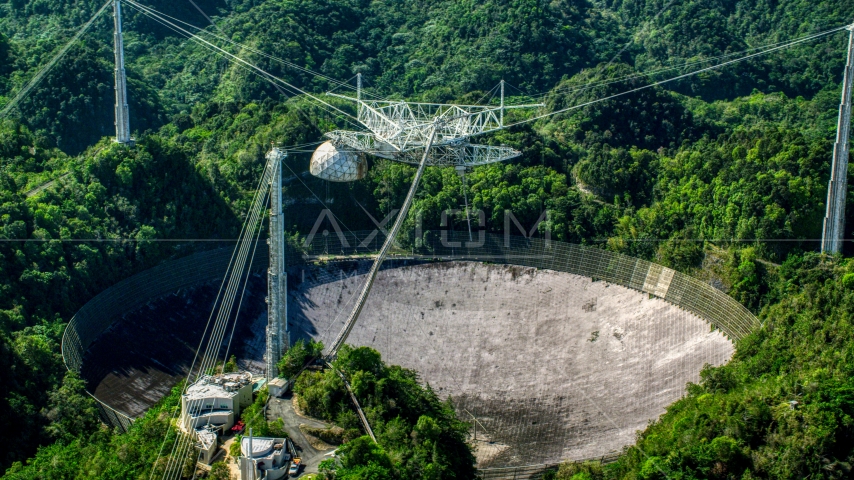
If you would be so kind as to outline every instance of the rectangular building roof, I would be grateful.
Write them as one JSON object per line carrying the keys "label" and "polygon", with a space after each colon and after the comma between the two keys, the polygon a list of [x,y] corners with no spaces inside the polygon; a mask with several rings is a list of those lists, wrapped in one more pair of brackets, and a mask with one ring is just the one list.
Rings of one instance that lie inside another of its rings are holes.
{"label": "rectangular building roof", "polygon": [[183,396],[190,400],[195,400],[209,398],[231,398],[237,395],[241,388],[251,383],[251,374],[247,372],[237,372],[210,376],[204,376],[189,387]]}

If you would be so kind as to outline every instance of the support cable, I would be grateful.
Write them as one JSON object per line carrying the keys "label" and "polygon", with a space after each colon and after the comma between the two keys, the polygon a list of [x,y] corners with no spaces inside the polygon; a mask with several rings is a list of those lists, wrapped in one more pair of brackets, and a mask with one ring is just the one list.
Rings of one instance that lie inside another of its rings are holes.
{"label": "support cable", "polygon": [[[230,334],[229,334],[227,347],[223,359],[223,373],[228,360],[228,355],[237,323],[237,314],[241,310],[243,301],[245,297],[247,287],[250,276],[248,272],[251,272],[258,244],[260,240],[260,236],[263,230],[263,216],[261,222],[256,234],[253,249],[250,258],[249,265],[247,269],[247,273],[240,296],[240,300],[238,304],[235,317]],[[262,207],[262,210],[266,209],[270,202],[266,201]],[[270,199],[269,195],[267,195],[267,199]]]}
{"label": "support cable", "polygon": [[[218,357],[217,353],[221,347],[224,330],[231,315],[236,290],[243,275],[243,269],[252,235],[248,235],[249,243],[245,238],[241,245],[241,250],[237,265],[233,270],[223,304],[220,309],[218,320],[207,346],[204,359],[199,369],[199,373],[196,378],[200,378],[211,368]],[[177,450],[178,454],[174,459],[176,467],[180,466],[180,459],[186,456],[193,444],[192,432],[188,432],[188,434],[182,437],[182,443]],[[203,400],[199,399],[191,403],[190,410],[194,409]],[[257,218],[256,212],[253,212],[252,227],[256,226]]]}
{"label": "support cable", "polygon": [[[508,128],[532,122],[577,109],[594,104],[603,102],[651,88],[664,84],[669,83],[705,72],[715,70],[725,66],[746,60],[789,47],[826,35],[838,32],[847,28],[847,26],[843,26],[817,35],[803,38],[759,52],[687,73],[639,87],[569,107],[563,108],[546,114],[540,115],[504,126]],[[488,133],[499,129],[493,129],[481,133]]]}
{"label": "support cable", "polygon": [[[177,25],[157,14],[151,9],[132,0],[124,0],[131,5],[136,7],[148,16],[159,16],[162,21],[168,24],[190,36],[192,40],[203,43],[209,47],[216,50],[233,59],[257,71],[263,75],[276,79],[277,81],[291,89],[309,97],[318,102],[323,104],[344,115],[358,121],[357,118],[324,101],[316,96],[280,78],[275,76],[255,65],[229,52],[201,37]],[[247,47],[250,51],[253,49]],[[215,35],[209,32],[207,33]]]}
{"label": "support cable", "polygon": [[341,331],[333,343],[326,357],[331,358],[335,356],[348,337],[364,306],[380,267],[392,245],[398,232],[407,216],[427,163],[432,145],[434,141],[439,120],[433,122],[423,156],[415,175],[407,196],[392,227],[369,272],[361,293],[354,308]]}
{"label": "support cable", "polygon": [[[253,235],[248,235],[240,244],[241,249],[236,266],[233,270],[223,304],[220,308],[216,324],[207,345],[197,378],[201,377],[210,367],[217,357],[217,353],[222,341],[222,331],[227,320],[230,316],[237,285],[242,276],[249,243],[246,238],[251,239]],[[180,474],[182,459],[186,456],[193,444],[191,431],[186,434],[181,436],[180,441],[176,443],[175,455],[171,459],[171,468],[164,474],[164,478],[173,478],[173,474]],[[198,399],[189,403],[188,410],[194,410],[202,400]],[[257,216],[254,210],[251,226],[254,227],[257,223]]]}
{"label": "support cable", "polygon": [[[215,303],[214,309],[217,313],[215,322],[211,332],[199,366],[197,378],[203,375],[217,361],[219,349],[222,344],[225,327],[231,315],[234,299],[238,285],[243,276],[245,263],[251,241],[256,234],[255,228],[258,228],[260,213],[266,203],[266,195],[269,188],[264,188],[271,171],[268,164],[260,181],[255,200],[247,215],[247,220],[242,231],[240,243],[236,246],[228,269],[226,273],[227,282],[225,291],[218,309]],[[192,446],[192,431],[185,434],[179,433],[178,438],[173,446],[163,478],[167,479],[179,474],[183,460]],[[202,400],[190,401],[187,409],[194,410]],[[189,387],[195,366],[191,366],[185,390]],[[202,337],[203,344],[206,335]]]}
{"label": "support cable", "polygon": [[[230,258],[219,289],[214,300],[213,306],[198,346],[195,350],[195,354],[186,378],[184,390],[189,386],[193,370],[199,355],[202,350],[207,333],[211,327],[211,322],[217,312],[217,307],[224,293],[224,289],[231,276],[232,268],[239,249],[239,241],[244,237],[244,233],[249,225],[250,213],[248,210],[247,214],[241,228],[238,238],[238,243],[235,247]],[[157,457],[157,461],[162,457],[163,449],[168,438],[169,430],[167,429]],[[176,418],[180,409],[176,409],[171,417],[170,422]],[[256,187],[256,192],[263,184],[263,176]],[[152,480],[154,473],[153,467],[148,480]],[[177,440],[170,455],[174,454],[174,449],[177,444]],[[179,437],[180,439],[180,432],[178,432]]]}
{"label": "support cable", "polygon": [[800,43],[815,39],[835,33],[847,27],[840,27],[801,37],[794,40],[787,40],[750,48],[740,51],[687,62],[678,65],[660,68],[652,71],[634,73],[626,75],[613,79],[608,79],[581,85],[560,87],[547,91],[536,94],[529,95],[532,99],[543,98],[547,97],[556,93],[567,92],[577,90],[585,90],[591,88],[613,84],[637,78],[646,77],[665,72],[702,64],[717,60],[729,58],[758,50],[770,50],[783,45],[788,46],[794,42]]}
{"label": "support cable", "polygon": [[[355,90],[355,87],[346,82],[344,82],[286,60],[256,49],[252,47],[235,41],[223,35],[218,35],[205,29],[164,13],[158,11],[151,7],[135,2],[138,6],[162,17],[170,19],[185,25],[198,31],[207,34],[236,46],[278,62],[284,65],[322,79],[334,84],[339,84],[339,88],[343,86]],[[209,21],[221,32],[222,30],[218,27],[208,18]]]}
{"label": "support cable", "polygon": [[236,61],[237,66],[253,73],[265,79],[281,92],[279,85],[280,83],[291,90],[293,95],[297,95],[302,94],[320,103],[320,107],[327,110],[331,109],[346,116],[344,120],[352,125],[356,125],[351,119],[358,121],[355,117],[307,92],[299,88],[247,61],[209,42],[203,38],[178,26],[162,17],[141,6],[132,0],[124,0],[133,8],[164,26],[212,51],[218,55],[232,61]]}
{"label": "support cable", "polygon": [[77,41],[91,26],[98,17],[112,4],[113,0],[108,0],[75,34],[60,50],[18,93],[15,97],[0,110],[0,118],[4,117],[40,83],[46,75]]}
{"label": "support cable", "polygon": [[188,0],[202,16],[204,16],[208,21],[215,29],[219,30],[219,28],[207,14],[196,4],[194,0]]}
{"label": "support cable", "polygon": [[[219,311],[218,320],[211,335],[196,378],[202,376],[212,365],[212,357],[216,357],[217,350],[223,334],[222,329],[222,322],[227,320],[230,316],[237,287],[243,276],[243,270],[250,246],[251,240],[255,233],[254,229],[258,223],[260,215],[260,211],[263,207],[260,195],[265,195],[267,189],[262,186],[252,208],[252,215],[250,219],[250,228],[239,245],[240,251],[228,285],[224,299]],[[218,340],[216,345],[214,339]]]}

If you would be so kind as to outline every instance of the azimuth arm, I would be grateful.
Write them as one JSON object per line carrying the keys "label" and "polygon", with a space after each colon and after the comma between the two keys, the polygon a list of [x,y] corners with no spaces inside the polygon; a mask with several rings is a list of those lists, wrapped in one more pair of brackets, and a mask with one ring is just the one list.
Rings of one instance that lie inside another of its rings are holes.
{"label": "azimuth arm", "polygon": [[389,233],[378,255],[367,276],[365,283],[354,308],[341,331],[338,335],[327,354],[327,358],[333,358],[346,340],[360,314],[367,299],[379,269],[396,237],[406,217],[411,206],[430,154],[430,149],[435,138],[436,128],[434,123],[423,156],[407,196]]}

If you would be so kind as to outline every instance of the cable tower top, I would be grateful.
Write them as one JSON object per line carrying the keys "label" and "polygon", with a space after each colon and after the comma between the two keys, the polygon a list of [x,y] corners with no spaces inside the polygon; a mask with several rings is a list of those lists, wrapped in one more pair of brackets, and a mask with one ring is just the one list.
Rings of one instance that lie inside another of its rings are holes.
{"label": "cable tower top", "polygon": [[113,0],[114,22],[115,74],[115,117],[116,137],[115,142],[123,144],[128,144],[132,145],[133,141],[130,136],[129,115],[127,96],[126,77],[124,65],[123,42],[121,12],[121,7],[120,0]]}

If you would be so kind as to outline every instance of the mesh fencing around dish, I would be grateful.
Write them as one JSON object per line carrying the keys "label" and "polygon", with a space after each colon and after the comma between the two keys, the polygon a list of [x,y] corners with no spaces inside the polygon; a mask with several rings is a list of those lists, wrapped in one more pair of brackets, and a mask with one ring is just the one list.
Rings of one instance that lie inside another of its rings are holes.
{"label": "mesh fencing around dish", "polygon": [[[470,242],[467,235],[462,235],[458,232],[427,232],[418,244],[408,248],[397,246],[391,253],[399,257],[431,258],[439,260],[464,260],[511,264],[570,273],[605,281],[637,290],[666,300],[699,316],[723,332],[733,341],[737,341],[761,326],[759,320],[746,308],[731,297],[710,285],[683,273],[640,259],[594,247],[535,238],[479,233],[476,242]],[[339,256],[370,255],[384,239],[375,232],[343,232],[339,234],[305,239],[302,245],[306,255],[313,258],[333,258]]]}
{"label": "mesh fencing around dish", "polygon": [[[222,277],[231,257],[232,249],[216,249],[197,253],[173,261],[169,261],[130,277],[101,292],[84,305],[70,320],[65,330],[61,344],[62,356],[67,368],[80,374],[85,352],[94,341],[117,320],[127,313],[135,310],[158,298],[192,286]],[[133,420],[125,414],[114,409],[92,395],[98,403],[101,421],[125,432]],[[265,271],[268,265],[268,251],[266,243],[259,242],[253,265],[253,271]]]}
{"label": "mesh fencing around dish", "polygon": [[[658,297],[617,284],[553,270],[485,262],[449,261],[436,263],[420,257],[403,262],[398,258],[396,263],[409,263],[381,271],[360,319],[346,343],[377,349],[388,363],[413,370],[442,397],[451,397],[460,419],[478,427],[471,431],[480,469],[502,468],[502,472],[522,475],[521,467],[552,465],[559,461],[597,459],[633,443],[635,436],[685,393],[686,384],[699,382],[704,365],[719,366],[731,359],[734,345],[699,316]],[[325,343],[341,329],[372,260],[352,261],[352,257],[331,258],[296,268],[295,291],[289,312],[292,331]]]}
{"label": "mesh fencing around dish", "polygon": [[[394,257],[442,261],[474,261],[524,266],[575,274],[620,285],[661,298],[698,316],[736,342],[761,326],[757,318],[738,302],[710,285],[689,276],[647,261],[593,247],[546,240],[478,232],[475,243],[457,232],[427,232],[417,244],[409,247],[398,245],[391,252]],[[194,285],[223,277],[233,250],[224,248],[196,253],[180,259],[167,262],[128,278],[100,293],[82,307],[69,322],[62,339],[62,355],[68,369],[80,372],[85,352],[94,341],[119,318],[155,299]],[[375,231],[341,233],[304,237],[301,242],[301,255],[288,257],[290,262],[332,258],[367,256],[377,251],[384,240],[382,233]],[[125,431],[133,420],[97,399],[103,422]],[[266,243],[259,243],[253,264],[253,272],[263,271],[268,268],[268,251]]]}

